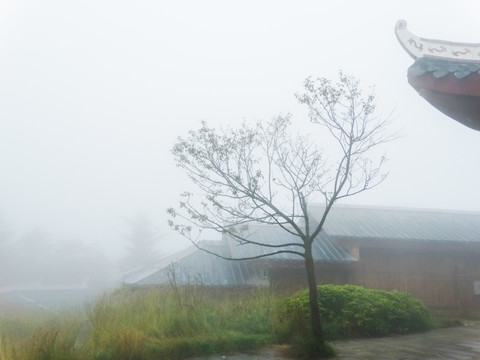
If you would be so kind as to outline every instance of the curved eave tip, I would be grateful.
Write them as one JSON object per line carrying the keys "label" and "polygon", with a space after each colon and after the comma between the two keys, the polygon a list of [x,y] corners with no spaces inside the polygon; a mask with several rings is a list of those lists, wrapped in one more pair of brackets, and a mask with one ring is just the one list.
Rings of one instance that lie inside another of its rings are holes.
{"label": "curved eave tip", "polygon": [[400,44],[410,57],[415,60],[424,54],[416,47],[411,45],[413,41],[414,44],[418,43],[420,39],[411,33],[407,29],[407,20],[401,19],[396,22],[395,27],[395,34]]}
{"label": "curved eave tip", "polygon": [[403,19],[401,19],[397,21],[395,25],[395,29],[402,30],[407,28],[407,21]]}

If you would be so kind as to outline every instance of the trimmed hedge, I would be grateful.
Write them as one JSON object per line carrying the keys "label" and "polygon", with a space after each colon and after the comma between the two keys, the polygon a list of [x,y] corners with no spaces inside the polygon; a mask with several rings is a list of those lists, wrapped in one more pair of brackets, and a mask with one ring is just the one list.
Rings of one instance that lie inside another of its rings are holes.
{"label": "trimmed hedge", "polygon": [[[432,317],[429,311],[422,302],[409,294],[396,291],[388,291],[369,289],[358,286],[346,285],[342,286],[330,285],[322,285],[318,288],[320,314],[326,339],[331,340],[343,338],[383,336],[394,334],[404,334],[428,329],[432,327]],[[311,329],[310,322],[310,310],[307,290],[303,290],[284,300],[278,308],[278,321],[277,334],[280,341],[292,341],[294,337],[310,336]]]}

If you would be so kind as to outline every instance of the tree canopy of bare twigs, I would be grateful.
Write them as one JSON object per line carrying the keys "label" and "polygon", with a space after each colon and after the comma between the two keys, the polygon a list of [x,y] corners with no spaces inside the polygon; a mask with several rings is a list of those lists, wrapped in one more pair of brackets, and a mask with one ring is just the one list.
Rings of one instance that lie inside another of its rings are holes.
{"label": "tree canopy of bare twigs", "polygon": [[[239,128],[228,127],[222,130],[209,127],[204,121],[199,130],[189,132],[187,137],[180,137],[172,150],[177,165],[183,169],[196,186],[196,191],[182,193],[179,207],[167,210],[171,216],[170,225],[197,245],[202,230],[213,230],[232,237],[240,244],[258,245],[270,249],[255,258],[287,252],[304,257],[311,298],[313,334],[318,340],[323,340],[316,302],[316,284],[312,251],[312,244],[322,229],[330,209],[337,200],[355,195],[377,186],[385,179],[386,173],[383,169],[385,160],[383,154],[376,158],[373,150],[395,138],[389,128],[390,117],[380,118],[376,115],[374,91],[364,95],[358,80],[340,73],[335,83],[324,78],[304,80],[304,93],[296,95],[299,102],[307,106],[311,122],[321,126],[313,141],[309,136],[291,136],[291,115],[278,116],[267,122],[258,122],[252,126],[244,122]],[[266,242],[254,242],[246,236],[248,225],[260,223],[280,227],[299,240],[286,244],[273,244]],[[333,139],[339,150],[334,161],[328,160],[319,146],[325,134]],[[318,198],[323,199],[325,209],[321,220],[314,223],[309,218],[308,204]]]}

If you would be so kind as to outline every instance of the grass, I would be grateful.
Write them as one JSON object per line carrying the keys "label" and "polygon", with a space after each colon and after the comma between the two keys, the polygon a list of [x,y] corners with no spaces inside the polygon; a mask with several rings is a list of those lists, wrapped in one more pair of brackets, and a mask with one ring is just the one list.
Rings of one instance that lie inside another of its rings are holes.
{"label": "grass", "polygon": [[262,290],[242,290],[222,291],[190,287],[173,290],[153,288],[145,290],[122,290],[101,299],[89,315],[91,326],[91,336],[85,347],[87,353],[92,354],[94,359],[142,359],[155,355],[173,359],[197,355],[206,355],[216,352],[227,353],[257,348],[270,342],[273,312],[275,308],[276,297],[270,292]]}
{"label": "grass", "polygon": [[[197,287],[179,288],[120,289],[103,296],[86,312],[64,313],[59,315],[25,313],[0,317],[0,360],[114,360],[181,359],[196,356],[207,356],[213,354],[230,354],[236,352],[246,352],[277,343],[289,343],[290,354],[296,358],[308,356],[310,350],[319,347],[306,336],[289,339],[281,338],[278,329],[284,327],[286,318],[294,315],[282,312],[286,299],[267,289],[233,289],[225,290]],[[327,324],[324,329],[328,338],[333,339],[343,336],[336,327]],[[294,329],[297,324],[290,329],[290,333],[305,334],[305,329]],[[328,346],[320,352],[333,354],[333,349]]]}
{"label": "grass", "polygon": [[73,346],[80,327],[80,318],[77,314],[65,313],[55,315],[47,313],[29,310],[31,311],[15,311],[8,314],[0,314],[0,360],[67,360],[74,359],[72,352]]}

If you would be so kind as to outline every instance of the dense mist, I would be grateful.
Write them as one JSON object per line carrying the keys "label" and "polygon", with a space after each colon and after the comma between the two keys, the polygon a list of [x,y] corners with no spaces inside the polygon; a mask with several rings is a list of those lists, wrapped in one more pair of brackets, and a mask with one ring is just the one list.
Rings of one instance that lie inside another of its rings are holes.
{"label": "dense mist", "polygon": [[[177,206],[180,193],[191,190],[191,183],[175,165],[170,151],[178,136],[185,136],[190,129],[197,129],[204,118],[213,126],[235,125],[244,120],[268,119],[276,115],[291,113],[295,129],[308,128],[307,112],[294,99],[308,76],[334,78],[339,69],[359,79],[365,87],[375,86],[380,114],[391,115],[402,136],[386,149],[390,174],[384,184],[350,201],[355,204],[480,211],[479,168],[471,158],[479,149],[479,133],[456,123],[425,102],[407,83],[406,72],[412,61],[397,42],[393,30],[396,21],[404,17],[412,30],[420,36],[467,42],[480,42],[479,4],[468,0],[457,1],[454,6],[436,1],[406,1],[394,3],[370,0],[361,2],[276,1],[227,3],[220,1],[169,3],[154,1],[130,2],[108,0],[73,2],[59,1],[5,0],[0,3],[0,288],[22,284],[84,284],[101,290],[120,283],[123,271],[148,264],[189,244],[168,228],[166,208]],[[313,128],[310,135],[324,145]]]}

